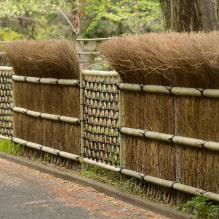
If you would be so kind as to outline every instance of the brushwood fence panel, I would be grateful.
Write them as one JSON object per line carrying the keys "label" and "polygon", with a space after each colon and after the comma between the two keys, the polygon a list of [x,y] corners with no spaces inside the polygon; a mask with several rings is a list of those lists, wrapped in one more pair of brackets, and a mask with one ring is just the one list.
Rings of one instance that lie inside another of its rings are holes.
{"label": "brushwood fence panel", "polygon": [[[94,165],[134,177],[143,181],[146,193],[165,202],[170,202],[190,197],[181,194],[199,195],[203,194],[215,201],[219,201],[218,188],[219,170],[219,123],[218,119],[219,95],[219,90],[203,90],[191,88],[173,88],[158,86],[120,83],[120,78],[116,72],[81,71],[80,87],[78,80],[68,80],[30,77],[12,75],[11,68],[3,68],[0,74],[1,122],[1,137],[13,138],[14,142],[60,157],[75,160],[73,161]],[[14,129],[12,129],[12,117],[13,119]],[[12,86],[14,95],[12,99]]]}
{"label": "brushwood fence panel", "polygon": [[114,166],[120,166],[120,154],[119,135],[118,131],[119,109],[119,92],[117,86],[119,81],[119,77],[117,73],[107,73],[99,72],[93,73],[84,71],[82,75],[83,95],[83,115],[82,113],[84,124],[82,136],[83,140],[83,150],[82,152],[84,157],[92,160]]}
{"label": "brushwood fence panel", "polygon": [[[219,142],[219,99],[200,96],[201,97],[177,96],[173,98],[175,98],[175,114],[176,119],[175,128],[175,135],[185,136],[204,140],[209,141]],[[196,187],[201,188],[205,190],[214,192],[219,193],[219,153],[215,151],[208,150],[204,148],[190,148],[185,146],[183,147],[178,147],[177,154],[178,152],[178,169],[179,179],[182,183]]]}
{"label": "brushwood fence panel", "polygon": [[[141,85],[134,85],[135,89],[122,89],[123,103],[123,121],[122,126],[135,129],[135,134],[130,135],[123,132],[124,143],[126,148],[125,156],[126,164],[126,168],[148,175],[168,180],[179,182],[183,184],[215,193],[219,193],[218,181],[219,177],[219,156],[218,152],[219,132],[219,119],[218,115],[219,101],[217,94],[219,90],[206,90],[190,89],[190,93],[183,94],[183,88],[172,89],[165,87],[149,87]],[[217,146],[214,148],[205,148],[205,142],[214,141]],[[191,140],[187,138],[193,138],[196,143],[193,146],[186,143]],[[183,141],[174,141],[177,136],[184,136]],[[213,92],[215,95],[204,95]]]}
{"label": "brushwood fence panel", "polygon": [[[14,137],[47,146],[58,150],[80,155],[80,126],[79,122],[71,122],[71,117],[80,120],[80,92],[79,83],[72,83],[68,80],[70,83],[60,83],[64,80],[56,79],[48,79],[18,76],[13,78],[13,85],[15,93],[14,102],[15,107],[20,108],[25,110],[14,110],[14,114],[15,128]],[[70,122],[69,122],[62,118],[69,117]]]}
{"label": "brushwood fence panel", "polygon": [[1,67],[0,70],[0,136],[6,138],[11,138],[13,134],[13,123],[12,119],[13,115],[12,108],[12,76],[13,72],[12,68],[8,67]]}

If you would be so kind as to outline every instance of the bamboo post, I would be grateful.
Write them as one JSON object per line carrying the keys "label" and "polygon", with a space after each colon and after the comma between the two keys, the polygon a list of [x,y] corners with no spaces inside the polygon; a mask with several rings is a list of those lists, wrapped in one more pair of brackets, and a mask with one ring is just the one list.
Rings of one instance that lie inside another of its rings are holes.
{"label": "bamboo post", "polygon": [[[11,89],[12,97],[12,106],[11,106],[12,108],[12,110],[15,105],[16,105],[16,101],[14,89],[15,89],[15,82],[13,80],[13,74],[14,76],[13,68],[11,68],[12,74],[11,80],[13,81],[11,81],[12,85],[12,91]],[[14,118],[14,114],[13,110],[12,111],[12,137],[13,139],[15,135],[16,136],[15,122],[13,121],[15,121]]]}
{"label": "bamboo post", "polygon": [[81,144],[81,152],[80,161],[82,165],[82,168],[85,169],[86,169],[87,166],[88,165],[83,162],[85,150],[84,152],[84,107],[83,103],[84,105],[83,96],[83,73],[81,70],[80,75],[80,113],[81,129],[81,142],[80,140]]}
{"label": "bamboo post", "polygon": [[[181,174],[180,171],[180,163],[179,156],[180,146],[176,144],[175,149],[176,149],[175,154],[175,166],[176,164],[175,171],[175,178],[176,182],[179,182],[180,183]],[[176,96],[173,96],[173,105],[174,121],[174,134],[177,135],[178,135],[178,100]],[[180,197],[179,193],[177,193],[176,200],[176,205],[179,205],[180,201]]]}
{"label": "bamboo post", "polygon": [[79,50],[80,64],[80,68],[82,71],[85,67],[85,61],[84,46],[84,41],[79,41]]}
{"label": "bamboo post", "polygon": [[[123,127],[124,125],[124,101],[123,92],[121,91],[119,91],[119,127]],[[124,137],[122,133],[120,132],[119,138],[120,144],[120,166],[121,168],[125,168],[126,166],[125,158]]]}
{"label": "bamboo post", "polygon": [[[119,91],[119,130],[124,126],[125,120],[124,102],[124,92],[120,90]],[[126,168],[125,152],[126,152],[124,135],[123,135],[120,130],[119,136],[120,152],[120,167],[121,169]],[[124,181],[124,175],[121,175],[120,180]]]}

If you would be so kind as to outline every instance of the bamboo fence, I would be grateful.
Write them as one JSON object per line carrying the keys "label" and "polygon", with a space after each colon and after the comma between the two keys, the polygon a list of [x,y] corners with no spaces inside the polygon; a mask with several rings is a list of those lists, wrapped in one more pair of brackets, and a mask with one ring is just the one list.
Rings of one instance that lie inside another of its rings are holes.
{"label": "bamboo fence", "polygon": [[1,138],[7,139],[12,137],[13,133],[12,114],[12,76],[13,72],[12,68],[8,67],[1,67],[0,70],[0,134]]}
{"label": "bamboo fence", "polygon": [[74,80],[47,78],[24,77],[13,75],[13,88],[15,93],[14,102],[15,107],[13,108],[14,114],[14,118],[15,136],[18,138],[44,145],[49,145],[51,148],[75,154],[80,154],[80,113],[79,92],[80,92],[78,80]]}
{"label": "bamboo fence", "polygon": [[[4,94],[8,99],[8,103],[1,102],[2,114],[12,116],[12,110],[14,115],[13,121],[14,129],[12,134],[12,123],[10,122],[11,133],[1,132],[1,137],[10,138],[16,143],[24,145],[29,148],[50,154],[54,156],[96,166],[136,178],[144,183],[146,193],[165,202],[169,202],[181,199],[187,199],[181,194],[189,194],[185,197],[203,194],[210,199],[219,202],[218,185],[219,174],[218,103],[219,91],[214,89],[200,89],[145,85],[120,83],[120,78],[116,72],[88,71],[84,70],[81,74],[80,83],[76,80],[67,80],[29,77],[4,74],[0,74],[0,82],[9,86]],[[13,78],[14,103],[12,108],[11,83]],[[4,90],[5,86],[1,86],[1,95]],[[2,82],[6,78],[7,83]]]}
{"label": "bamboo fence", "polygon": [[118,131],[119,109],[119,95],[117,87],[117,83],[119,82],[119,77],[117,73],[113,72],[100,72],[83,71],[82,76],[81,83],[82,87],[82,106],[83,104],[82,113],[83,128],[82,132],[83,144],[81,145],[82,149],[82,153],[85,158],[99,162],[105,163],[112,166],[120,166],[120,158],[119,135]]}
{"label": "bamboo fence", "polygon": [[219,131],[218,118],[219,90],[213,89],[201,89],[173,87],[122,83],[119,87],[123,97],[123,121],[121,131],[126,149],[126,168],[152,176],[181,183],[192,187],[201,188],[204,190],[219,193],[218,181],[219,179]]}

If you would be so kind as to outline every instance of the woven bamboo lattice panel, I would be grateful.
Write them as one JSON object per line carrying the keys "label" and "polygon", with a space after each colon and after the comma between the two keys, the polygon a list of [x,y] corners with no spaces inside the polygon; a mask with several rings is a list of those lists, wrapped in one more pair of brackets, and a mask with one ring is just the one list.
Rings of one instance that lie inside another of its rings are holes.
{"label": "woven bamboo lattice panel", "polygon": [[83,108],[84,130],[83,136],[84,142],[84,157],[89,159],[108,164],[114,166],[120,166],[120,155],[119,136],[118,129],[119,107],[119,94],[117,84],[119,81],[119,76],[115,75],[83,75]]}
{"label": "woven bamboo lattice panel", "polygon": [[12,77],[13,71],[11,68],[1,67],[0,68],[0,135],[4,137],[11,138],[13,134],[12,115]]}

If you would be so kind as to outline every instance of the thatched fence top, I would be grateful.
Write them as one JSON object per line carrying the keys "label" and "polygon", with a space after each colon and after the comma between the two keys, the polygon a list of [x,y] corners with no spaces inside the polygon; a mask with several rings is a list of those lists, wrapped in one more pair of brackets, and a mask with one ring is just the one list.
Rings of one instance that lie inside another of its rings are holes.
{"label": "thatched fence top", "polygon": [[106,57],[119,74],[124,82],[129,83],[152,84],[170,86],[186,87],[205,88],[219,88],[219,32],[212,32],[210,33],[166,33],[160,34],[152,33],[139,36],[129,36],[117,38],[102,43],[99,49]]}
{"label": "thatched fence top", "polygon": [[75,45],[71,41],[65,40],[19,40],[8,43],[6,46],[6,57],[13,67],[16,75],[22,75],[36,77],[52,78],[67,79],[79,79],[79,63],[76,51],[75,50]]}

